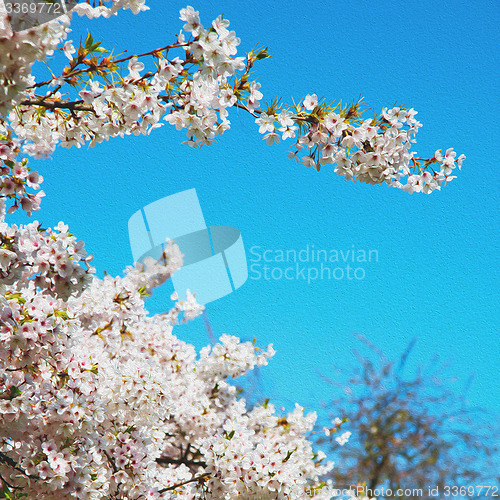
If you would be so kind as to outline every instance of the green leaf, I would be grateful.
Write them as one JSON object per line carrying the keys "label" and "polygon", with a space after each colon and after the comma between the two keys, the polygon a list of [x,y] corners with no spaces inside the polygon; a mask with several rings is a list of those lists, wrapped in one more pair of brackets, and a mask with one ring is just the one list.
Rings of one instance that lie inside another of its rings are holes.
{"label": "green leaf", "polygon": [[227,440],[231,440],[233,437],[235,433],[235,430],[232,430],[226,437]]}
{"label": "green leaf", "polygon": [[289,451],[288,450],[287,455],[284,460],[283,458],[283,463],[288,461],[291,456],[296,450],[298,448],[293,449],[295,450]]}
{"label": "green leaf", "polygon": [[2,496],[1,498],[5,498],[9,500],[13,500],[14,498],[12,495],[12,493],[7,486],[5,483],[2,492],[1,491]]}
{"label": "green leaf", "polygon": [[93,40],[93,38],[90,32],[87,32],[87,36],[85,42],[85,50],[86,48],[87,52],[91,52],[92,47],[94,43]]}
{"label": "green leaf", "polygon": [[20,293],[8,293],[5,296],[8,300],[13,299],[17,299],[17,301],[24,304],[26,301],[26,299],[22,297],[22,294]]}
{"label": "green leaf", "polygon": [[91,43],[89,49],[88,47],[89,52],[96,53],[108,53],[109,51],[105,49],[106,48],[100,46],[102,42],[98,41],[100,42]]}
{"label": "green leaf", "polygon": [[55,316],[59,317],[65,320],[67,320],[70,318],[65,310],[57,310],[54,312]]}
{"label": "green leaf", "polygon": [[11,386],[10,389],[10,399],[15,399],[13,398],[17,397],[22,394],[22,393],[17,386]]}
{"label": "green leaf", "polygon": [[271,54],[270,56],[267,51],[268,47],[265,47],[255,54],[255,59],[257,60],[261,60],[269,58],[271,58]]}

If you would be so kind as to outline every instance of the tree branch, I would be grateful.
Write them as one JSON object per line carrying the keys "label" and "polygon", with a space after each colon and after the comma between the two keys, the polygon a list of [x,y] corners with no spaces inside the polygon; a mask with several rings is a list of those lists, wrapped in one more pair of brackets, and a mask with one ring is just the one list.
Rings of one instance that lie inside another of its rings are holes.
{"label": "tree branch", "polygon": [[198,466],[205,467],[207,463],[197,461],[195,460],[190,460],[185,457],[177,459],[169,457],[161,457],[157,459],[156,460],[157,463],[163,465],[174,464],[178,465],[182,464],[194,466]]}
{"label": "tree branch", "polygon": [[39,479],[39,477],[28,474],[25,470],[18,466],[18,464],[11,458],[2,452],[0,452],[0,463],[3,463],[22,473],[27,477],[28,477],[32,479]]}
{"label": "tree branch", "polygon": [[[174,43],[161,48],[155,49],[151,51],[140,54],[135,54],[119,59],[109,61],[115,64],[117,64],[128,61],[134,57],[143,57],[148,55],[152,55],[157,56],[157,54],[165,50],[168,51],[173,48],[179,48],[184,47],[189,45],[189,43],[180,44],[178,43]],[[51,79],[36,83],[30,87],[28,87],[29,89],[34,88],[38,88],[43,86],[48,85],[53,81],[57,79],[62,79],[66,80],[78,75],[88,72],[94,71],[96,67],[89,67],[87,68],[80,68],[61,76],[51,78]]]}
{"label": "tree branch", "polygon": [[84,101],[83,100],[66,102],[62,101],[58,102],[48,102],[43,99],[25,99],[19,104],[27,106],[39,106],[44,107],[51,110],[60,109],[68,109],[72,111],[80,111],[95,112],[93,108],[90,106],[83,105]]}
{"label": "tree branch", "polygon": [[164,488],[161,490],[159,490],[160,495],[161,494],[165,492],[174,490],[179,487],[193,482],[200,482],[206,480],[210,475],[210,473],[203,473],[201,475],[186,481],[177,484],[169,487]]}

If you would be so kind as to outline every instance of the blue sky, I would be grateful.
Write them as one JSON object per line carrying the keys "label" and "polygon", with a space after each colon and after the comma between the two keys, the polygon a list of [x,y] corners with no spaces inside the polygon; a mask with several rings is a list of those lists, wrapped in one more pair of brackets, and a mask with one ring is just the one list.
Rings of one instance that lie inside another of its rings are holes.
{"label": "blue sky", "polygon": [[[222,12],[241,39],[241,54],[258,44],[268,46],[272,57],[255,67],[266,98],[282,96],[284,102],[299,101],[309,92],[345,102],[362,95],[377,112],[396,103],[416,108],[422,126],[415,149],[423,156],[431,156],[436,149],[452,147],[468,156],[461,173],[441,193],[409,195],[393,188],[348,183],[325,166],[319,174],[286,158],[287,145],[267,147],[250,115],[232,113],[232,128],[212,146],[194,150],[180,144],[185,135],[167,124],[148,137],[116,139],[91,149],[58,150],[51,159],[32,163],[45,176],[42,210],[34,215],[46,228],[62,219],[94,255],[98,274],[119,274],[132,260],[127,230],[128,217],[149,202],[195,187],[207,222],[214,225],[232,225],[241,231],[247,251],[252,248],[301,250],[308,246],[329,250],[370,249],[378,252],[378,261],[364,264],[365,277],[361,280],[250,280],[233,294],[208,305],[209,318],[216,334],[229,333],[248,339],[257,338],[260,345],[274,344],[277,353],[270,365],[261,371],[263,389],[277,402],[290,408],[295,400],[313,411],[329,398],[331,388],[320,380],[319,373],[332,376],[333,364],[348,369],[357,363],[350,350],[361,347],[352,334],[361,333],[396,358],[413,337],[419,337],[409,367],[429,363],[435,355],[449,364],[443,375],[457,375],[459,388],[473,372],[475,377],[468,394],[470,402],[500,414],[498,315],[498,143],[499,15],[494,2],[424,1],[355,1],[339,4],[327,1],[245,2],[203,0],[198,6],[204,26]],[[167,44],[182,27],[177,11],[187,4],[177,1],[149,0],[150,11],[135,17],[127,11],[108,21],[75,20],[72,37],[76,42],[87,29],[106,47],[138,53]],[[208,342],[202,318],[177,330],[177,335],[199,347]],[[159,290],[149,303],[151,310],[160,313],[169,307],[167,292]],[[26,220],[17,213],[11,221]]]}

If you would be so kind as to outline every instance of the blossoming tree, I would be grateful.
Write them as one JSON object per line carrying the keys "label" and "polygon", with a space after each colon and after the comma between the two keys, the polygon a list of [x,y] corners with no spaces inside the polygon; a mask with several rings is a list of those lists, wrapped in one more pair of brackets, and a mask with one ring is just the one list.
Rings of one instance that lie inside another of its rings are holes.
{"label": "blossoming tree", "polygon": [[[314,452],[308,438],[315,421],[315,414],[305,415],[299,405],[289,415],[277,416],[271,403],[248,409],[229,380],[266,363],[273,353],[272,346],[262,351],[253,344],[225,334],[214,347],[202,349],[198,358],[193,346],[178,340],[171,330],[180,321],[188,321],[202,312],[192,295],[177,299],[169,312],[151,318],[144,307],[144,298],[183,264],[178,248],[169,241],[161,260],[141,263],[127,269],[123,277],[98,279],[83,246],[62,222],[54,229],[44,229],[35,221],[25,226],[9,225],[5,217],[19,208],[30,214],[40,208],[42,176],[28,167],[28,157],[46,157],[58,146],[94,145],[108,138],[128,134],[149,134],[165,121],[186,132],[188,146],[209,145],[230,127],[229,109],[238,107],[256,122],[268,145],[293,138],[289,156],[317,169],[332,164],[335,172],[349,180],[394,186],[409,191],[432,192],[453,179],[452,171],[464,161],[451,150],[423,159],[409,150],[420,125],[412,108],[384,109],[380,115],[364,120],[359,100],[343,108],[309,94],[300,105],[282,106],[277,99],[263,106],[260,85],[249,77],[255,62],[268,57],[265,49],[251,51],[243,57],[236,57],[239,40],[221,15],[206,29],[191,6],[181,10],[184,29],[168,44],[141,55],[115,57],[89,35],[77,49],[67,37],[72,13],[94,17],[114,15],[119,9],[145,10],[144,0],[114,0],[94,6],[79,2],[70,13],[48,23],[15,33],[3,9],[0,30],[0,197],[0,484],[3,498],[86,499],[192,498],[293,499],[306,498],[331,499],[334,486],[319,479],[331,469],[322,452]],[[31,73],[33,64],[58,50],[67,58],[66,64],[49,79],[37,82]]]}

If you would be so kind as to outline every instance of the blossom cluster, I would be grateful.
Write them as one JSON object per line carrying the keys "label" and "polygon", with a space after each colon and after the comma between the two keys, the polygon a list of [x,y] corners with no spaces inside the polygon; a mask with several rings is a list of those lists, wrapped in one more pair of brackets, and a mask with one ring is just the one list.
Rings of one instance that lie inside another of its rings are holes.
{"label": "blossom cluster", "polygon": [[0,88],[0,115],[5,116],[12,107],[22,101],[24,91],[35,82],[31,72],[33,63],[38,60],[42,60],[51,55],[65,36],[70,22],[66,16],[55,22],[47,23],[41,26],[21,32],[12,32],[7,16],[2,17],[0,12],[0,80],[2,84]]}
{"label": "blossom cluster", "polygon": [[[94,44],[92,38],[87,38],[86,46],[77,51],[69,40],[62,48],[70,63],[64,77],[51,80],[50,84],[59,88],[76,76],[85,74],[89,78],[78,82],[86,85],[78,92],[80,99],[64,107],[62,92],[56,90],[50,92],[50,99],[42,99],[36,95],[36,87],[32,87],[26,94],[28,102],[9,115],[9,123],[24,145],[23,151],[31,156],[42,157],[51,154],[59,142],[63,147],[80,146],[89,140],[91,146],[111,137],[133,134],[146,134],[161,126],[160,120],[162,116],[179,129],[186,128],[190,145],[211,144],[215,136],[230,128],[227,109],[237,101],[227,80],[238,71],[245,68],[244,57],[232,58],[240,41],[226,28],[229,23],[220,17],[213,24],[213,32],[204,30],[192,8],[181,10],[181,19],[187,21],[185,28],[198,36],[188,44],[182,34],[166,51],[182,47],[186,50],[184,59],[177,57],[169,59],[159,52],[153,54],[158,56],[155,71],[141,74],[146,66],[136,57],[124,58],[128,63],[128,75],[119,78],[114,86],[91,76],[77,68],[79,64],[88,64],[88,73],[92,73],[92,66],[104,75],[108,71],[114,71],[118,61],[108,58],[91,60],[95,55],[104,53],[99,43]],[[197,69],[189,79],[181,76],[186,65],[191,63],[196,65]],[[86,5],[85,13],[99,9],[81,3],[74,9],[81,13],[81,6]]]}
{"label": "blossom cluster", "polygon": [[[75,6],[73,10],[82,16],[84,15],[91,19],[101,17],[101,16],[107,18],[115,14],[121,9],[126,10],[130,10],[135,14],[150,9],[145,4],[145,0],[107,0],[103,1],[100,1],[98,6],[92,5],[88,2],[82,1]],[[106,3],[111,4],[110,6],[106,6]]]}
{"label": "blossom cluster", "polygon": [[[127,57],[117,61],[111,57],[96,58],[108,52],[88,36],[85,45],[76,50],[71,41],[66,41],[60,49],[69,60],[69,64],[61,77],[38,83],[30,76],[31,85],[18,88],[15,98],[5,104],[16,105],[10,113],[5,112],[4,127],[16,142],[16,153],[41,158],[50,155],[58,144],[64,147],[80,146],[88,141],[91,146],[113,137],[134,134],[149,134],[152,130],[161,126],[161,116],[178,128],[187,128],[189,145],[212,144],[215,136],[230,128],[226,108],[232,106],[236,100],[227,81],[236,71],[244,68],[243,58],[233,58],[240,40],[226,29],[228,22],[219,17],[214,23],[214,32],[206,32],[200,24],[196,29],[196,14],[189,8],[181,10],[181,16],[198,35],[191,43],[185,43],[184,35],[179,35],[177,41],[161,51],[151,53],[157,57],[155,70],[144,73],[145,65],[135,57]],[[115,2],[111,8],[103,6],[92,7],[88,4],[78,4],[73,11],[92,17],[109,16],[121,6],[137,12],[145,8],[142,2]],[[127,62],[128,74],[117,78],[112,86],[104,77],[117,71],[119,62]],[[70,102],[64,99],[61,89],[66,83],[78,90],[78,100]],[[54,30],[54,46],[71,30],[62,28],[57,19],[47,25],[59,26],[60,30]],[[7,170],[3,194],[9,194],[13,186],[21,186]],[[14,209],[20,206],[30,212],[39,208],[39,196],[30,203],[15,203]],[[184,60],[177,57],[168,59],[168,51],[177,48],[185,48]],[[197,70],[188,79],[182,75],[187,64],[196,64]],[[37,93],[45,84],[50,87],[44,96]],[[20,57],[18,63],[25,69],[29,64]],[[11,38],[22,38],[23,34],[16,33]],[[39,33],[34,27],[29,33]],[[11,50],[8,57],[17,55]],[[253,83],[248,87],[252,89],[258,84]]]}
{"label": "blossom cluster", "polygon": [[[390,109],[384,108],[381,115],[372,119],[362,119],[360,100],[341,110],[326,103],[314,95],[307,95],[301,104],[295,107],[295,113],[286,108],[278,111],[274,105],[269,112],[263,112],[255,120],[268,145],[288,139],[297,137],[294,145],[288,156],[319,171],[322,166],[333,164],[335,173],[353,182],[358,181],[372,185],[386,183],[410,193],[417,192],[431,193],[456,177],[451,175],[456,166],[460,168],[465,156],[456,157],[456,153],[449,148],[443,158],[440,150],[429,160],[418,158],[410,148],[421,125],[415,118],[416,110],[396,107]],[[439,168],[433,169],[431,164],[436,164]]]}
{"label": "blossom cluster", "polygon": [[[0,10],[0,169],[0,198],[14,200],[10,213],[20,207],[30,215],[32,211],[39,209],[41,199],[44,195],[43,191],[39,191],[39,185],[43,180],[42,176],[27,166],[28,159],[22,155],[23,143],[21,138],[11,127],[9,121],[6,117],[11,109],[23,100],[25,91],[36,82],[31,73],[33,63],[38,60],[43,60],[54,52],[60,42],[65,36],[66,29],[69,24],[67,19],[62,19],[58,22],[51,23],[19,33],[12,33],[7,17],[3,17]],[[31,188],[39,192],[29,192],[26,188]]]}
{"label": "blossom cluster", "polygon": [[[147,9],[143,0],[114,0],[94,7],[87,2],[79,3],[66,15],[39,27],[13,34],[5,21],[0,33],[0,78],[4,83],[0,97],[0,124],[5,131],[2,135],[17,143],[10,151],[38,158],[50,155],[58,144],[64,147],[92,145],[116,136],[147,134],[167,122],[186,133],[186,144],[193,147],[212,144],[218,136],[230,128],[229,109],[236,107],[253,115],[268,145],[296,137],[289,156],[317,169],[331,163],[335,172],[348,180],[374,184],[386,183],[409,192],[432,192],[453,179],[452,171],[463,162],[464,155],[457,157],[450,148],[443,157],[439,149],[431,159],[418,158],[410,147],[421,124],[415,119],[416,111],[400,107],[385,109],[374,119],[363,119],[359,101],[345,107],[333,106],[314,94],[308,95],[300,105],[280,106],[278,100],[261,106],[263,95],[258,82],[249,79],[255,62],[269,57],[266,49],[251,51],[244,56],[236,56],[240,40],[229,28],[229,21],[219,15],[208,28],[203,26],[198,12],[189,6],[180,11],[180,18],[185,24],[173,43],[143,54],[117,58],[89,35],[77,49],[68,38],[70,17],[75,13],[91,18],[112,16],[120,9],[131,9],[135,14]],[[32,63],[54,53],[55,49],[64,54],[65,66],[58,76],[54,70],[51,79],[36,82],[31,72]],[[41,197],[20,192],[14,202],[14,210],[20,206],[28,212],[38,209]],[[1,196],[11,195],[12,185],[22,191],[21,179],[5,167]],[[26,158],[8,159],[20,165]],[[153,64],[144,63],[146,57],[152,57]]]}
{"label": "blossom cluster", "polygon": [[[35,210],[39,210],[41,199],[44,195],[44,192],[39,190],[40,185],[43,181],[43,177],[37,172],[31,169],[28,165],[28,159],[20,157],[21,141],[16,137],[12,135],[12,130],[8,128],[0,121],[0,160],[2,164],[0,168],[0,199],[13,199],[14,203],[9,209],[9,214],[21,207],[29,215]],[[29,192],[27,188],[35,189],[35,192]]]}
{"label": "blossom cluster", "polygon": [[[194,347],[176,338],[172,328],[183,319],[192,319],[203,311],[190,293],[186,300],[177,300],[169,312],[149,317],[143,299],[182,265],[182,256],[174,242],[167,242],[162,259],[127,267],[124,277],[97,279],[82,242],[77,241],[62,222],[55,229],[42,229],[36,221],[26,226],[12,226],[0,221],[1,314],[0,332],[0,476],[4,490],[10,494],[43,499],[157,498],[272,499],[331,498],[332,486],[319,480],[333,465],[324,462],[325,454],[315,452],[307,436],[312,430],[317,416],[298,406],[289,415],[277,415],[273,405],[266,403],[249,409],[230,380],[267,363],[274,353],[271,345],[264,350],[230,335],[222,335],[218,344],[202,349],[198,357]],[[312,489],[316,492],[312,497],[305,492]]]}

